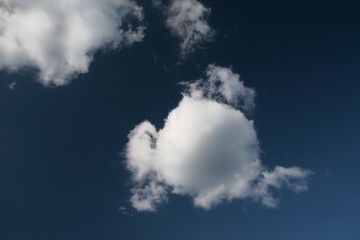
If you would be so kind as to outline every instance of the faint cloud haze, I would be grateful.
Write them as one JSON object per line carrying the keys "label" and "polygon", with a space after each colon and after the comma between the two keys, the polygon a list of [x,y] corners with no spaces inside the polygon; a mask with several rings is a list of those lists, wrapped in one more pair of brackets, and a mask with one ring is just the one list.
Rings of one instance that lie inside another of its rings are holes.
{"label": "faint cloud haze", "polygon": [[130,200],[133,207],[139,211],[155,211],[160,204],[166,202],[168,193],[191,196],[194,206],[209,209],[225,201],[231,201],[235,199],[251,199],[260,202],[266,206],[271,207],[277,206],[278,202],[273,190],[286,188],[298,193],[307,190],[307,178],[311,171],[297,167],[288,168],[277,166],[271,171],[264,167],[260,159],[260,147],[253,121],[248,119],[243,112],[250,111],[255,107],[254,101],[255,91],[245,86],[238,75],[228,68],[210,65],[206,73],[206,78],[190,83],[184,83],[186,89],[183,93],[183,97],[178,106],[169,113],[162,129],[158,130],[149,121],[145,121],[136,126],[128,136],[129,140],[126,147],[126,164],[132,175],[132,195]]}
{"label": "faint cloud haze", "polygon": [[9,84],[8,87],[10,90],[14,90],[17,84],[17,82],[13,82]]}
{"label": "faint cloud haze", "polygon": [[89,66],[93,59],[94,53],[101,49],[116,49],[142,40],[144,36],[144,28],[142,24],[143,10],[133,0],[15,0],[0,0],[0,69],[11,71],[16,71],[24,67],[33,67],[39,71],[38,80],[45,85],[59,86],[67,84],[79,74],[88,72]]}

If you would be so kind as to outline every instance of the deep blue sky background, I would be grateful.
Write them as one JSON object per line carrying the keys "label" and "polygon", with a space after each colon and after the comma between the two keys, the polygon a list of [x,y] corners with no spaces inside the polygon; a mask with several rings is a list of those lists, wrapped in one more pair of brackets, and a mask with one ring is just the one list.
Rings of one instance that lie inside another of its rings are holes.
{"label": "deep blue sky background", "polygon": [[[252,1],[214,1],[206,1],[212,9],[209,22],[217,31],[216,40],[194,54],[182,65],[177,65],[177,44],[163,25],[157,10],[146,7],[145,11],[148,28],[144,42],[119,51],[97,54],[89,73],[81,76],[66,87],[46,88],[36,83],[30,69],[16,74],[0,73],[0,240],[72,240],[161,239],[242,239],[246,240],[269,239],[288,240],[319,239],[336,240],[340,239],[359,240],[360,236],[360,93],[360,4],[355,1],[290,1],[286,2]],[[221,205],[209,211],[193,208],[188,197],[171,196],[170,201],[154,213],[138,213],[128,210],[126,215],[117,208],[128,205],[129,191],[129,176],[122,164],[124,158],[122,154],[129,130],[144,119],[150,119],[159,129],[170,110],[175,107],[181,97],[179,81],[199,79],[209,63],[231,67],[242,76],[242,80],[257,91],[256,110],[253,116],[263,151],[263,163],[271,168],[277,165],[309,168],[316,173],[310,178],[310,190],[299,195],[280,191],[281,204],[277,209],[268,209],[257,203],[235,201]],[[18,83],[13,91],[7,85],[14,81]]]}

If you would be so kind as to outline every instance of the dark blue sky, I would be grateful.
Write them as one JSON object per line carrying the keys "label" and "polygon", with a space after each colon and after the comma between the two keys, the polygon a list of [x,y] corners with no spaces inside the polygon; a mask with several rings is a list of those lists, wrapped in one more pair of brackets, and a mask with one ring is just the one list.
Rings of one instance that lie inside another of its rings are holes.
{"label": "dark blue sky", "polygon": [[[122,50],[97,53],[88,73],[80,76],[68,86],[49,88],[36,83],[32,70],[23,70],[17,73],[0,72],[0,240],[48,240],[183,239],[242,239],[251,240],[266,239],[292,240],[315,239],[360,239],[360,147],[360,67],[360,4],[354,1],[241,1],[215,1],[205,1],[212,10],[208,20],[216,31],[215,40],[193,53],[183,64],[178,65],[177,43],[164,26],[162,17],[147,3],[143,3],[148,26],[144,41]],[[309,191],[299,194],[280,191],[280,206],[272,210],[253,202],[237,200],[222,204],[209,211],[194,208],[188,197],[170,196],[170,201],[154,213],[138,213],[130,209],[125,214],[117,209],[121,206],[129,207],[129,174],[124,167],[124,148],[129,130],[145,119],[150,119],[159,129],[170,110],[176,106],[181,98],[179,82],[198,79],[210,63],[231,67],[239,73],[246,85],[254,88],[257,94],[255,111],[252,115],[262,147],[262,161],[265,166],[300,166],[314,171],[309,181]],[[15,80],[17,84],[12,91],[7,86]]]}

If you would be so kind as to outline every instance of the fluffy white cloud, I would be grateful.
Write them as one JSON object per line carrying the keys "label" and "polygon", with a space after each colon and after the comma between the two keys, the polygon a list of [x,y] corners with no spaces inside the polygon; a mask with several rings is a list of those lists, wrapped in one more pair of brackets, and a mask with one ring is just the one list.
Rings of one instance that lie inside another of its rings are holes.
{"label": "fluffy white cloud", "polygon": [[142,18],[142,9],[131,0],[15,0],[0,0],[0,69],[15,71],[24,67],[33,67],[39,70],[39,81],[45,85],[65,85],[78,74],[86,73],[96,51],[105,48],[115,49],[142,40],[144,28],[141,24]]}
{"label": "fluffy white cloud", "polygon": [[191,196],[194,205],[205,209],[209,209],[223,201],[230,201],[234,199],[251,199],[262,202],[265,206],[274,207],[277,203],[277,199],[272,196],[272,190],[286,187],[296,192],[307,190],[307,177],[310,171],[295,167],[289,168],[277,167],[271,172],[263,166],[260,160],[260,150],[256,132],[252,121],[247,119],[237,106],[243,109],[248,109],[254,106],[254,90],[248,88],[240,81],[239,76],[227,68],[210,65],[207,71],[207,79],[187,84],[187,90],[178,106],[170,112],[162,129],[158,130],[149,122],[145,121],[137,126],[130,132],[126,152],[128,169],[131,170],[133,183],[131,202],[133,207],[140,211],[155,211],[158,205],[167,200],[167,193]]}
{"label": "fluffy white cloud", "polygon": [[[215,31],[210,27],[207,21],[207,16],[210,12],[210,9],[205,7],[202,3],[196,0],[172,0],[169,5],[165,8],[166,22],[167,27],[171,30],[172,34],[180,39],[180,43],[181,57],[183,58],[194,50],[194,48],[200,45],[204,42],[211,40]],[[157,0],[153,1],[156,6],[160,6],[161,1]]]}

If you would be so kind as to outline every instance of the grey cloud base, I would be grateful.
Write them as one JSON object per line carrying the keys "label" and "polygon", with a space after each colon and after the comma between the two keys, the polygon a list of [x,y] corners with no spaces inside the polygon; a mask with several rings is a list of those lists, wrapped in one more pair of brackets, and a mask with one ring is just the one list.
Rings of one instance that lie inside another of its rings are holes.
{"label": "grey cloud base", "polygon": [[253,122],[247,119],[242,111],[238,109],[238,103],[242,102],[240,109],[249,110],[249,106],[254,106],[253,101],[255,92],[243,85],[237,74],[233,73],[231,69],[210,65],[207,71],[207,79],[188,84],[188,90],[184,95],[178,106],[170,112],[162,129],[158,130],[149,122],[145,121],[137,126],[129,133],[129,139],[126,149],[127,167],[132,174],[133,185],[131,203],[134,208],[140,211],[155,211],[159,204],[166,202],[168,193],[191,196],[194,206],[209,209],[224,201],[231,201],[235,199],[252,199],[270,207],[275,207],[279,200],[272,195],[272,189],[278,189],[287,188],[295,192],[300,192],[307,189],[307,178],[311,171],[296,167],[286,168],[277,166],[273,171],[267,170],[262,164],[260,158],[260,148]]}
{"label": "grey cloud base", "polygon": [[[16,71],[24,67],[33,67],[39,71],[38,80],[45,85],[64,85],[79,74],[86,73],[96,51],[106,48],[114,49],[141,41],[144,36],[142,23],[142,9],[132,0],[30,0],[0,0],[0,69],[11,71]],[[136,25],[129,23],[134,21]],[[127,20],[131,20],[126,25]]]}

